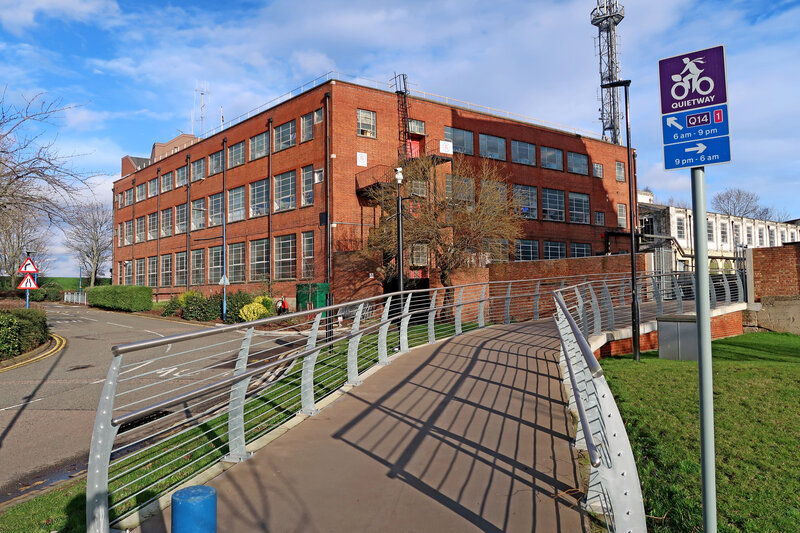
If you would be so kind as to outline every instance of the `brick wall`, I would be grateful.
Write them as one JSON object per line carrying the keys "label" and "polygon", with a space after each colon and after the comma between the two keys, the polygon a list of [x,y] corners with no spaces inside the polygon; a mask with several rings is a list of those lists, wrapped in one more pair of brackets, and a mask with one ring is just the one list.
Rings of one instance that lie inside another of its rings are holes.
{"label": "brick wall", "polygon": [[759,302],[764,296],[791,296],[800,295],[800,243],[791,243],[779,247],[755,248],[749,250],[752,254],[752,282],[754,301]]}
{"label": "brick wall", "polygon": [[[491,281],[505,281],[525,279],[536,279],[604,273],[630,273],[631,255],[620,255],[598,256],[582,258],[573,258],[558,260],[548,260],[500,263],[494,263],[489,266],[489,277]],[[642,272],[646,269],[645,254],[637,254],[637,272]]]}

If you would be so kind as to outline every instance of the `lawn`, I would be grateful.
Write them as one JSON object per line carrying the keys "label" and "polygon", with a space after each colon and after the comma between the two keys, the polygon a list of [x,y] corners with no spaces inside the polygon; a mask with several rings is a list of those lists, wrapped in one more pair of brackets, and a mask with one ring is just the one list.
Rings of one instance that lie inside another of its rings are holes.
{"label": "lawn", "polygon": [[[800,336],[779,333],[763,332],[713,341],[713,362],[718,528],[721,532],[797,531],[800,518],[800,462],[797,446],[800,439]],[[604,358],[601,363],[627,426],[641,478],[649,531],[662,532],[702,531],[701,483],[697,363],[659,360],[656,352],[644,353],[640,364],[634,363],[629,356]]]}

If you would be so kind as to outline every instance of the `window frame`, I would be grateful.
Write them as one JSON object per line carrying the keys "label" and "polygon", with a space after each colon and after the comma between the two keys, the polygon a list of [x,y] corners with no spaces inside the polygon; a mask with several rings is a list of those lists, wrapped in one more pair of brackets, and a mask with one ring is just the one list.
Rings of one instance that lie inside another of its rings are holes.
{"label": "window frame", "polygon": [[297,142],[296,121],[297,120],[293,119],[278,126],[273,129],[273,153],[281,151],[295,146]]}
{"label": "window frame", "polygon": [[538,220],[538,191],[536,186],[527,185],[514,183],[512,189],[512,193],[515,205],[521,217],[528,220]]}
{"label": "window frame", "polygon": [[224,167],[224,151],[222,149],[208,155],[208,177],[218,174],[223,172]]}
{"label": "window frame", "polygon": [[[270,238],[250,240],[250,255],[249,262],[250,268],[249,276],[251,281],[260,281],[269,280],[271,271],[270,264]],[[263,267],[263,272],[261,271]]]}
{"label": "window frame", "polygon": [[268,129],[267,131],[260,133],[249,138],[249,160],[252,161],[268,156],[270,152],[269,151],[270,133]]}
{"label": "window frame", "polygon": [[[570,242],[570,257],[575,258],[592,257],[591,248],[591,243]],[[579,249],[583,252],[576,253]]]}
{"label": "window frame", "polygon": [[249,204],[249,215],[251,218],[269,215],[270,211],[270,180],[267,178],[255,181],[249,184],[250,191]]}
{"label": "window frame", "polygon": [[276,213],[290,211],[297,208],[296,170],[293,169],[273,176],[274,184],[273,212]]}
{"label": "window frame", "polygon": [[186,203],[175,205],[174,222],[174,235],[182,234],[187,232],[188,226],[188,207]]}
{"label": "window frame", "polygon": [[315,244],[314,239],[314,231],[301,232],[301,279],[313,279],[315,275],[314,265],[315,267],[314,248]]}
{"label": "window frame", "polygon": [[[568,196],[569,198],[569,223],[591,225],[591,209],[590,194],[574,192],[570,191]],[[582,215],[579,217],[576,215]]]}
{"label": "window frame", "polygon": [[[453,152],[467,155],[474,156],[474,132],[470,130],[465,130],[449,126],[445,126],[445,140],[450,141],[453,145]],[[463,138],[463,145],[462,142],[462,136]]]}
{"label": "window frame", "polygon": [[313,140],[314,137],[313,132],[313,112],[308,113],[300,117],[300,131],[300,141],[301,143]]}
{"label": "window frame", "polygon": [[[197,199],[191,201],[191,209],[190,222],[192,231],[201,230],[206,229],[206,198],[205,197]],[[201,203],[199,207],[194,204]],[[195,213],[200,213],[200,215],[195,215]]]}
{"label": "window frame", "polygon": [[[536,166],[536,145],[532,143],[511,139],[511,162],[514,163],[530,166]],[[523,147],[527,157],[521,157],[520,151]],[[532,161],[530,158],[532,155]]]}
{"label": "window frame", "polygon": [[228,203],[227,216],[227,222],[231,223],[245,220],[246,216],[246,209],[245,186],[244,185],[227,190],[227,199]]}
{"label": "window frame", "polygon": [[616,161],[615,164],[615,177],[616,181],[622,183],[626,181],[626,171],[624,162]]}
{"label": "window frame", "polygon": [[242,283],[246,281],[245,242],[228,243],[228,253],[227,257],[228,261],[228,277],[230,283]]}
{"label": "window frame", "polygon": [[245,141],[243,140],[227,147],[227,168],[230,169],[243,165],[246,161],[245,146]]}
{"label": "window frame", "polygon": [[365,109],[357,108],[357,125],[356,132],[358,137],[377,138],[377,112]]}
{"label": "window frame", "polygon": [[191,285],[203,285],[206,283],[205,274],[205,249],[197,249],[191,250],[190,259],[190,268],[189,268],[191,277],[190,282]]}
{"label": "window frame", "polygon": [[161,224],[160,233],[161,238],[171,237],[173,229],[173,210],[172,207],[161,210],[160,219]]}
{"label": "window frame", "polygon": [[[541,221],[565,222],[566,218],[565,199],[564,191],[562,190],[542,187],[541,195],[542,199],[541,217]],[[554,200],[558,205],[552,206],[550,205]]]}
{"label": "window frame", "polygon": [[570,173],[588,176],[589,174],[589,158],[587,154],[584,154],[575,152],[567,151],[567,171]]}
{"label": "window frame", "polygon": [[206,158],[201,159],[193,162],[191,162],[191,181],[193,182],[205,179],[206,165]]}
{"label": "window frame", "polygon": [[171,171],[165,173],[161,175],[160,191],[162,194],[170,191],[174,189],[173,172]]}
{"label": "window frame", "polygon": [[188,165],[183,165],[175,170],[175,188],[178,188],[187,185],[188,181]]}
{"label": "window frame", "polygon": [[[479,133],[479,153],[481,157],[502,161],[506,161],[506,138],[488,134]],[[490,140],[494,146],[491,147],[497,150],[491,150],[490,147]]]}
{"label": "window frame", "polygon": [[558,171],[564,171],[563,150],[557,148],[541,145],[540,146],[540,168]]}
{"label": "window frame", "polygon": [[[566,242],[562,241],[553,241],[545,240],[543,243],[542,257],[546,260],[563,259],[567,259],[566,250]],[[558,251],[557,257],[552,257],[552,250],[554,249]]]}
{"label": "window frame", "polygon": [[[274,260],[275,264],[274,277],[275,280],[293,280],[297,279],[297,245],[295,232],[283,235],[278,235],[274,237]],[[288,253],[288,257],[284,257],[283,253]]]}
{"label": "window frame", "polygon": [[[515,243],[514,261],[524,261],[522,262],[539,260],[540,256],[539,251],[539,241],[536,239],[517,239]],[[531,257],[529,259],[524,257]]]}
{"label": "window frame", "polygon": [[208,197],[208,201],[207,214],[208,212],[207,225],[208,228],[214,227],[222,225],[225,210],[224,207],[225,197],[222,191],[211,195]]}
{"label": "window frame", "polygon": [[301,192],[300,190],[301,207],[306,207],[314,205],[314,168],[312,164],[301,168]]}

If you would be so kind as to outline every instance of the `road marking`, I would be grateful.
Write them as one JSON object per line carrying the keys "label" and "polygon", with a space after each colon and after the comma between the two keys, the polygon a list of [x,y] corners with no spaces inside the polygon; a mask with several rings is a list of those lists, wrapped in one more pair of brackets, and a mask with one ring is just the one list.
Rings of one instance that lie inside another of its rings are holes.
{"label": "road marking", "polygon": [[135,329],[134,328],[133,326],[124,325],[115,323],[107,322],[106,323],[110,325],[115,326],[131,329]]}
{"label": "road marking", "polygon": [[10,410],[15,408],[20,407],[36,402],[40,401],[44,398],[40,398],[28,401],[15,405],[3,408],[0,408],[0,411]]}
{"label": "road marking", "polygon": [[86,320],[88,320],[97,322],[99,320],[95,319],[86,317],[83,318]]}
{"label": "road marking", "polygon": [[59,352],[65,347],[67,342],[65,338],[55,334],[51,334],[51,336],[56,342],[55,346],[41,354],[30,359],[18,363],[5,368],[0,369],[0,373],[6,372],[41,360],[51,356]]}
{"label": "road marking", "polygon": [[[152,361],[145,361],[145,362],[119,373],[119,376],[121,376],[137,370],[145,366],[149,365]],[[106,377],[102,379],[98,380],[91,383],[92,384],[97,384],[102,383],[106,381]]]}

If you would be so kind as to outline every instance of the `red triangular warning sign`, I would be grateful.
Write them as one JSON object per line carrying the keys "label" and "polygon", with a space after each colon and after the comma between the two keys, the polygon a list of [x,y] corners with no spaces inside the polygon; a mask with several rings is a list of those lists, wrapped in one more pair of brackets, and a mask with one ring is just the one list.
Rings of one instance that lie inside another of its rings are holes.
{"label": "red triangular warning sign", "polygon": [[38,286],[31,274],[27,273],[19,285],[17,289],[38,289]]}
{"label": "red triangular warning sign", "polygon": [[31,257],[27,257],[23,263],[18,270],[19,273],[37,273],[39,272],[33,261]]}

